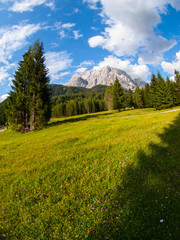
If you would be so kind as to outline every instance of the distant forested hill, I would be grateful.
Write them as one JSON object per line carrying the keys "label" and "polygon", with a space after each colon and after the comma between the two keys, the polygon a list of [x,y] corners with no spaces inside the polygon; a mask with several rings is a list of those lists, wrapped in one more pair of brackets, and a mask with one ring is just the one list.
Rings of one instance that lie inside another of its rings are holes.
{"label": "distant forested hill", "polygon": [[76,94],[74,95],[88,94],[86,95],[97,94],[104,94],[106,90],[107,86],[103,85],[97,85],[89,89],[88,88],[80,87],[72,87],[63,85],[55,84],[50,84],[49,87],[51,94],[52,97],[60,95],[64,95],[69,96]]}
{"label": "distant forested hill", "polygon": [[72,100],[78,100],[78,101],[86,98],[94,98],[103,99],[107,86],[103,85],[97,85],[89,89],[82,87],[73,87],[55,84],[50,84],[49,87],[51,94],[52,104],[53,106],[61,102],[66,102]]}

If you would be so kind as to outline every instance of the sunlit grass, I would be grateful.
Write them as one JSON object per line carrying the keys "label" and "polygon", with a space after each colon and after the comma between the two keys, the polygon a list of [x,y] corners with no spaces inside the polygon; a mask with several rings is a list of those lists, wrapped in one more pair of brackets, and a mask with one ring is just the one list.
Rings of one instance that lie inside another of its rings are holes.
{"label": "sunlit grass", "polygon": [[0,185],[1,197],[0,238],[15,239],[176,239],[178,231],[178,225],[176,213],[177,199],[177,177],[180,143],[180,126],[178,118],[179,112],[175,112],[157,115],[140,116],[135,118],[118,118],[122,116],[148,114],[154,112],[153,109],[143,109],[116,113],[103,112],[98,114],[75,116],[70,118],[52,119],[49,126],[39,131],[25,134],[16,133],[10,130],[0,133]]}

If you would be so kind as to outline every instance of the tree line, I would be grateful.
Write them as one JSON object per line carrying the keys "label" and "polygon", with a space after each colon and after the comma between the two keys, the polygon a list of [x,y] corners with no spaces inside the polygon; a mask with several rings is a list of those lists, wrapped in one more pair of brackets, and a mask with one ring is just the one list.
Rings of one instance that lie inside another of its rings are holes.
{"label": "tree line", "polygon": [[126,108],[154,108],[158,110],[169,108],[180,105],[180,75],[178,71],[175,71],[175,81],[170,80],[167,76],[166,82],[159,72],[157,75],[153,74],[152,75],[150,83],[146,83],[144,88],[140,88],[136,83],[134,92],[130,89],[127,91],[123,89],[117,77],[113,85],[107,87],[105,94],[105,99],[106,105],[109,111],[114,109],[119,111]]}
{"label": "tree line", "polygon": [[106,109],[106,107],[104,99],[86,98],[85,99],[77,100],[70,100],[66,102],[61,102],[52,107],[52,116],[55,117],[64,117],[83,114],[89,113],[93,113],[103,111],[107,110]]}

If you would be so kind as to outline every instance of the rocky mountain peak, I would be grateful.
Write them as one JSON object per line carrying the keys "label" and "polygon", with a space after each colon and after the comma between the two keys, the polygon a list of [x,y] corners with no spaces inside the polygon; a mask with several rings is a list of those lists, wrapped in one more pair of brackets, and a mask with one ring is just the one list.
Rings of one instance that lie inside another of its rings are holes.
{"label": "rocky mountain peak", "polygon": [[[116,78],[117,77],[122,86],[126,89],[130,89],[134,90],[136,81],[136,79],[132,79],[131,76],[126,73],[126,72],[119,69],[113,68],[109,66],[106,66],[100,69],[94,69],[90,71],[84,72],[80,74],[76,74],[72,76],[71,80],[66,84],[69,86],[79,86],[83,87],[90,88],[97,85],[110,85],[111,83],[113,84]],[[145,84],[145,82],[140,79],[137,79],[137,82],[140,87],[143,87]]]}

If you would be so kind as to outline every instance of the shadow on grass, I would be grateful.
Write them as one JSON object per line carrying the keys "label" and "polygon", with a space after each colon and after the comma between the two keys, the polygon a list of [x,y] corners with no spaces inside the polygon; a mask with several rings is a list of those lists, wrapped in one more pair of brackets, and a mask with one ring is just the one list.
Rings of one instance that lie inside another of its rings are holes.
{"label": "shadow on grass", "polygon": [[82,115],[77,116],[79,115],[75,116],[72,116],[72,118],[68,117],[67,119],[62,118],[64,119],[55,122],[49,123],[46,128],[49,128],[50,127],[59,125],[67,123],[73,123],[81,121],[86,121],[86,120],[98,118],[100,116],[104,116],[108,115],[110,116],[114,113],[108,112],[110,113],[98,114],[89,114],[81,116]]}
{"label": "shadow on grass", "polygon": [[179,193],[179,172],[180,150],[180,115],[169,127],[164,129],[164,133],[159,135],[161,141],[160,145],[152,143],[148,146],[149,153],[147,154],[141,150],[137,152],[137,163],[126,168],[124,173],[120,173],[120,178],[121,184],[111,191],[107,192],[102,200],[104,210],[102,221],[93,227],[88,239],[144,239],[142,240],[152,239],[156,240],[163,239],[171,239],[173,240],[180,239],[179,229],[178,228],[180,220]]}

